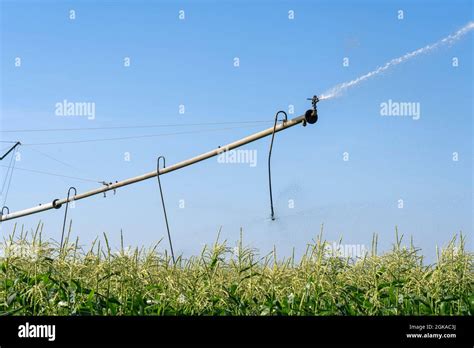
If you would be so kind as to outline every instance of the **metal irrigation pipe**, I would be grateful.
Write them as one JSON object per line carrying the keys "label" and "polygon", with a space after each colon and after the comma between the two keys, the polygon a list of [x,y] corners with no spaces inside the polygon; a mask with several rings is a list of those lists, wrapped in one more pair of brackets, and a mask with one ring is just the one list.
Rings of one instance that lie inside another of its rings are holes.
{"label": "metal irrigation pipe", "polygon": [[6,214],[0,217],[0,221],[6,221],[41,212],[55,208],[58,209],[64,204],[72,200],[76,201],[125,186],[129,185],[155,177],[159,174],[160,175],[172,172],[213,157],[230,150],[237,148],[275,133],[289,128],[299,124],[306,126],[307,123],[312,124],[317,121],[317,115],[316,110],[313,106],[313,109],[307,110],[305,114],[289,120],[278,125],[253,134],[239,140],[217,148],[202,154],[167,167],[160,170],[156,170],[145,174],[120,181],[82,193],[66,198],[60,199],[56,199],[51,202],[43,204],[30,208]]}

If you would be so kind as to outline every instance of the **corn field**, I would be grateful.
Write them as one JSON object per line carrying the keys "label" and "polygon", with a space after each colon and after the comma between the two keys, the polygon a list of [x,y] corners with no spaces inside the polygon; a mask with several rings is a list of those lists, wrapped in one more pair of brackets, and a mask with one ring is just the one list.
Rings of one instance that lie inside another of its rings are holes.
{"label": "corn field", "polygon": [[159,243],[151,248],[131,249],[122,247],[112,250],[105,234],[88,248],[81,246],[78,239],[72,240],[67,235],[62,249],[55,241],[43,240],[41,222],[35,231],[28,232],[15,230],[1,243],[0,270],[0,315],[236,315],[240,316],[257,315],[470,315],[474,314],[473,273],[473,254],[465,250],[465,236],[455,236],[445,249],[438,250],[436,263],[425,266],[420,250],[412,244],[404,247],[397,231],[392,249],[384,254],[377,254],[377,236],[374,236],[371,250],[358,259],[328,255],[322,233],[309,244],[304,255],[297,260],[293,257],[278,259],[276,250],[261,257],[256,250],[243,245],[242,237],[236,247],[231,247],[219,239],[211,246],[204,247],[200,255],[186,259],[179,257],[174,265],[169,254],[159,252]]}

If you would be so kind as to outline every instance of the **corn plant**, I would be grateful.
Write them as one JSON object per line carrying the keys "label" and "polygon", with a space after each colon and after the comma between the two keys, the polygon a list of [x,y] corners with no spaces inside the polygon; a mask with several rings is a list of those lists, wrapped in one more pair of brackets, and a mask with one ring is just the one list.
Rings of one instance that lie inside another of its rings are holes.
{"label": "corn plant", "polygon": [[470,315],[474,314],[473,273],[473,254],[465,249],[465,237],[456,235],[444,249],[439,250],[435,264],[425,265],[420,250],[412,244],[404,246],[397,232],[392,250],[381,254],[377,254],[377,239],[374,235],[372,250],[357,258],[330,255],[321,234],[307,246],[305,254],[297,260],[294,256],[284,259],[277,259],[276,250],[261,257],[256,250],[243,245],[242,236],[236,247],[230,247],[226,241],[219,241],[219,236],[213,245],[204,247],[200,255],[188,258],[178,257],[175,264],[167,253],[159,251],[159,243],[149,248],[125,248],[122,241],[119,250],[112,250],[106,235],[98,238],[87,248],[79,244],[79,239],[70,240],[70,227],[62,248],[56,242],[42,238],[43,226],[40,222],[34,231],[15,230],[1,243],[0,270],[0,315],[416,315]]}

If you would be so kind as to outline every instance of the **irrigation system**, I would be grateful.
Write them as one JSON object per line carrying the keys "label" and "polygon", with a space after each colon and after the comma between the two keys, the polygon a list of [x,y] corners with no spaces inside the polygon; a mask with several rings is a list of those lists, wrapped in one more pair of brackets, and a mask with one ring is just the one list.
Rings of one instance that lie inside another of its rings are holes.
{"label": "irrigation system", "polygon": [[[301,124],[304,126],[316,123],[318,118],[317,109],[316,105],[319,100],[317,96],[308,99],[312,101],[312,109],[307,110],[303,115],[288,120],[285,113],[280,111],[276,114],[274,126],[228,144],[191,158],[161,169],[159,167],[154,171],[113,183],[106,183],[101,187],[81,193],[77,193],[70,195],[70,189],[66,198],[59,199],[55,199],[50,202],[26,209],[17,211],[11,213],[7,207],[3,207],[0,222],[16,219],[25,216],[38,213],[52,209],[58,209],[65,204],[67,210],[67,204],[72,201],[76,201],[110,191],[114,191],[121,187],[137,183],[152,178],[168,173],[175,171],[202,161],[250,143],[270,135],[272,135],[272,139],[269,156],[269,173],[270,195],[272,210],[272,220],[273,218],[273,205],[271,195],[271,182],[270,159],[271,151],[273,144],[273,140],[275,133],[288,129],[296,125]],[[278,115],[281,113],[285,114],[285,118],[277,125]]]}
{"label": "irrigation system", "polygon": [[[49,203],[43,204],[30,208],[10,213],[9,208],[4,206],[1,211],[0,222],[14,219],[48,210],[54,208],[58,209],[65,203],[67,216],[67,204],[71,201],[79,200],[112,190],[114,191],[118,188],[129,185],[155,177],[159,180],[159,176],[188,166],[218,155],[223,152],[231,150],[268,136],[272,135],[268,159],[269,184],[270,192],[271,213],[272,221],[274,217],[271,183],[271,178],[270,161],[274,138],[275,133],[285,130],[298,124],[303,124],[303,125],[316,123],[318,118],[316,104],[321,100],[331,99],[340,95],[342,91],[355,86],[362,82],[379,74],[418,55],[431,52],[444,45],[452,44],[474,29],[474,22],[471,21],[457,31],[441,39],[434,43],[430,44],[397,58],[393,59],[372,71],[353,80],[338,85],[322,94],[319,99],[316,95],[308,99],[312,101],[312,109],[307,110],[306,113],[298,117],[288,120],[285,111],[279,111],[275,116],[275,121],[274,126],[231,143],[217,148],[210,151],[162,169],[160,169],[158,165],[156,170],[145,174],[114,183],[108,183],[104,182],[102,187],[82,193],[77,194],[74,187],[75,194],[71,197],[70,193],[73,186],[69,189],[67,197],[62,199],[55,199]],[[15,144],[0,158],[2,160],[19,146],[20,142],[11,142]],[[278,116],[281,112],[286,117],[277,126]],[[108,127],[111,128],[121,128],[119,127]],[[164,209],[164,201],[162,198],[163,204]]]}

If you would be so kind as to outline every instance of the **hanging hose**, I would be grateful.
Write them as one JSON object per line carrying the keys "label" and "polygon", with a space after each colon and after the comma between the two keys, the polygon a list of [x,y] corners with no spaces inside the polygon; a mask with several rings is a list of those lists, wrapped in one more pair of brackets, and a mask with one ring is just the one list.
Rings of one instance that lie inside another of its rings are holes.
{"label": "hanging hose", "polygon": [[269,186],[270,199],[271,213],[271,219],[275,221],[274,212],[273,201],[272,192],[271,171],[271,157],[274,139],[276,127],[278,119],[278,114],[283,113],[285,117],[283,121],[283,123],[287,122],[288,118],[286,112],[284,111],[278,111],[275,116],[274,126],[273,129],[271,141],[269,150],[268,163]]}
{"label": "hanging hose", "polygon": [[165,161],[165,157],[163,156],[159,156],[157,160],[157,177],[160,193],[163,209],[165,220],[167,231],[169,242],[173,264],[176,262],[173,249],[171,236],[168,222],[163,193],[160,178],[160,173],[159,169],[160,159],[163,159],[163,168],[167,167],[166,166]]}
{"label": "hanging hose", "polygon": [[75,187],[70,187],[68,190],[67,196],[67,200],[66,204],[64,217],[62,231],[60,246],[60,250],[62,250],[63,246],[64,237],[65,227],[67,217],[69,201],[71,190],[74,190],[74,196],[78,195],[77,194],[77,191]]}

